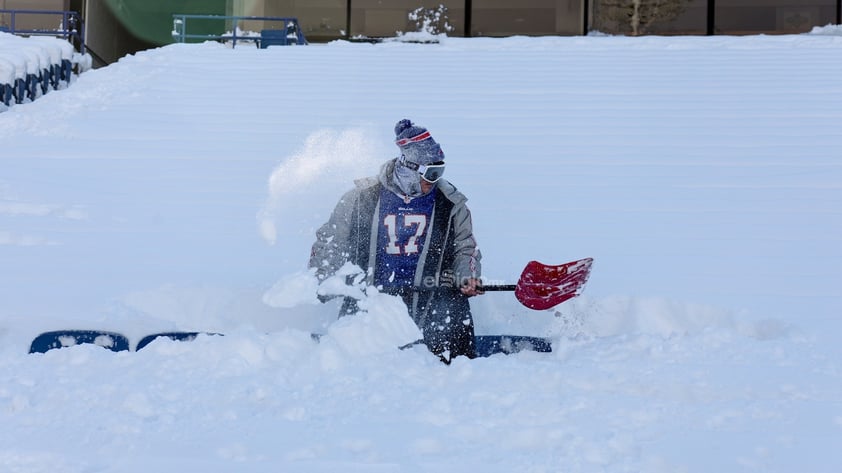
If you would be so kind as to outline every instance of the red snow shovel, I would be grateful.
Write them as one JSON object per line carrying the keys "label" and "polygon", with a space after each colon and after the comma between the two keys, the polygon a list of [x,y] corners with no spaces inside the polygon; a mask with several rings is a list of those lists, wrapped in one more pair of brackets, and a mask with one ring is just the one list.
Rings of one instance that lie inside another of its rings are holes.
{"label": "red snow shovel", "polygon": [[483,291],[514,291],[516,297],[524,306],[536,310],[546,310],[579,295],[583,289],[588,279],[593,261],[591,257],[558,265],[548,265],[535,261],[529,262],[524,269],[516,285],[500,285],[482,286]]}

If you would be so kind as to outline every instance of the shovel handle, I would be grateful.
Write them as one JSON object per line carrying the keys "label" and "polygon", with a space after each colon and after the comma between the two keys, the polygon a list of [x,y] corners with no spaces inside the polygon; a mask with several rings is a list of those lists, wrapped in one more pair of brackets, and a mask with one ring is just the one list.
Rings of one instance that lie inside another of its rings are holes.
{"label": "shovel handle", "polygon": [[484,285],[477,288],[485,292],[496,291],[516,291],[516,285]]}

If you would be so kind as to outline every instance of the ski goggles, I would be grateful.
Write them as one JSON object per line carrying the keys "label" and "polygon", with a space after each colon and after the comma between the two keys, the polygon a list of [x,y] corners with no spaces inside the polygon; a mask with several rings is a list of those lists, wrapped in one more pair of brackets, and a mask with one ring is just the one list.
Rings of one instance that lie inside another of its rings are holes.
{"label": "ski goggles", "polygon": [[427,165],[422,165],[406,160],[405,156],[402,155],[400,159],[400,164],[419,173],[424,180],[430,183],[435,183],[443,176],[445,169],[445,165],[444,161],[440,161]]}

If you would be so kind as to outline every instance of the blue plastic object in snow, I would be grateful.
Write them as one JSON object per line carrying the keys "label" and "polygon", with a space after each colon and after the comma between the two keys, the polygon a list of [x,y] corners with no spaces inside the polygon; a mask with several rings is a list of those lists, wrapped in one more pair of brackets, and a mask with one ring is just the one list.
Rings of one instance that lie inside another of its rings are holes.
{"label": "blue plastic object in snow", "polygon": [[142,338],[138,343],[134,351],[138,351],[159,337],[164,337],[176,341],[192,341],[200,334],[204,333],[208,335],[222,335],[217,333],[197,332],[189,332],[176,331],[172,332],[164,332],[148,335]]}
{"label": "blue plastic object in snow", "polygon": [[84,344],[93,344],[116,352],[129,350],[129,343],[127,338],[123,335],[115,332],[91,330],[60,330],[42,333],[34,339],[30,347],[29,353],[45,353],[50,350]]}
{"label": "blue plastic object in snow", "polygon": [[478,357],[485,357],[500,353],[505,354],[511,354],[523,351],[531,351],[547,353],[552,351],[552,345],[550,340],[545,338],[526,336],[504,335],[484,335],[475,337],[475,348]]}

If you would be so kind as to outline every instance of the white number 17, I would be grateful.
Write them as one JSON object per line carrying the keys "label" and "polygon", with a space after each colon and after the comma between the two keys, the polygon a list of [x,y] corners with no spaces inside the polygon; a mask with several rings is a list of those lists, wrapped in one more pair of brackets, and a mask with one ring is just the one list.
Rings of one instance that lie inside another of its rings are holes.
{"label": "white number 17", "polygon": [[388,237],[388,242],[386,246],[386,253],[395,255],[404,254],[409,255],[418,253],[419,249],[418,244],[418,239],[423,235],[426,228],[427,220],[427,216],[423,214],[408,214],[403,216],[403,226],[406,227],[416,226],[414,235],[410,236],[402,251],[398,244],[397,227],[397,216],[393,214],[386,215],[383,222],[386,228]]}

